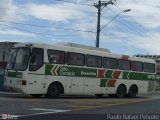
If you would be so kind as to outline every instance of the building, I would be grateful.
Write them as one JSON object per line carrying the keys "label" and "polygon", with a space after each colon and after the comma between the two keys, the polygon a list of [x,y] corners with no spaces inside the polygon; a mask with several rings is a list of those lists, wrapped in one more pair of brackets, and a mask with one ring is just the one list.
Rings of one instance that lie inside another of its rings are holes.
{"label": "building", "polygon": [[14,44],[16,44],[16,42],[0,42],[0,68],[5,68],[6,66],[6,64],[9,58],[9,55]]}

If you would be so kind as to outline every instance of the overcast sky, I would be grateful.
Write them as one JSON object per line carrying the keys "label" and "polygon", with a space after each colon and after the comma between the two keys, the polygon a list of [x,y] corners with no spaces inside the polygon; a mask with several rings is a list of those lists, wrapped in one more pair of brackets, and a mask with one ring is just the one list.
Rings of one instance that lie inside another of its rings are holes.
{"label": "overcast sky", "polygon": [[[33,42],[40,42],[52,44],[58,42],[66,42],[82,44],[91,46],[95,46],[96,37],[97,15],[97,8],[94,7],[93,4],[98,2],[98,0],[0,0],[0,41]],[[100,43],[100,47],[109,49],[112,52],[116,53],[132,55],[137,54],[147,54],[160,55],[160,0],[117,0],[114,5],[109,5],[102,10],[101,19],[101,28],[104,28],[101,30]],[[122,13],[118,17],[111,22],[110,22],[118,13]],[[131,9],[131,11],[126,13],[121,12],[126,9]]]}

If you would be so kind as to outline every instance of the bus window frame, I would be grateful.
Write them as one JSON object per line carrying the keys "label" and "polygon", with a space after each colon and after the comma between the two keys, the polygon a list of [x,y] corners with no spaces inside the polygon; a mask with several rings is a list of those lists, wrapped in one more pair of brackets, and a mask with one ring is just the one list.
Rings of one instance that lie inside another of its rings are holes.
{"label": "bus window frame", "polygon": [[[66,52],[64,51],[51,49],[47,49],[47,53],[49,64],[65,64],[66,62]],[[51,63],[50,59],[49,58],[49,52],[48,54],[49,51],[62,52],[64,53],[64,56],[63,63]]]}
{"label": "bus window frame", "polygon": [[[143,62],[139,61],[133,61],[135,60],[131,61],[131,70],[134,71],[139,72],[143,72],[144,71],[143,68]],[[132,67],[132,62],[137,62],[142,64],[141,69],[142,70],[133,70]]]}
{"label": "bus window frame", "polygon": [[[85,58],[86,64],[87,67],[91,67],[102,68],[103,61],[102,58],[104,57],[95,55],[87,54],[86,55],[86,60]],[[87,57],[89,56],[100,57],[101,61],[101,62],[100,66],[91,66],[87,64]]]}
{"label": "bus window frame", "polygon": [[[44,64],[44,49],[42,48],[35,47],[31,49],[31,52],[29,66],[29,71],[34,71],[32,72],[39,70]],[[31,66],[37,66],[35,65],[31,65],[32,54],[34,49],[41,49],[42,51],[42,62],[40,66],[39,66],[35,69],[31,69]]]}
{"label": "bus window frame", "polygon": [[[117,62],[119,71],[120,70],[132,71],[131,70],[131,62],[130,60],[118,59]],[[119,62],[121,61],[128,61],[129,62],[129,66],[130,68],[128,69],[121,69],[120,66]]]}
{"label": "bus window frame", "polygon": [[[69,65],[81,66],[85,66],[87,64],[85,63],[86,55],[85,54],[73,52],[67,52],[66,57],[66,64]],[[84,57],[84,61],[83,59],[84,64],[82,65],[73,64],[69,64],[68,61],[69,59],[68,58],[69,56],[67,55],[71,54],[73,54],[71,53],[76,54],[83,55]]]}
{"label": "bus window frame", "polygon": [[[103,60],[102,59],[103,68],[108,69],[117,69],[118,67],[118,62],[117,58],[108,57],[104,57],[102,58]],[[116,63],[115,68],[111,67],[113,68],[108,68],[104,66],[104,59],[107,58],[114,60],[112,59],[114,59]]]}
{"label": "bus window frame", "polygon": [[[144,62],[143,65],[143,71],[149,73],[155,73],[156,71],[156,65],[154,63],[150,63]],[[146,71],[145,68],[144,70],[145,64],[149,64],[152,65],[150,64],[154,65],[154,71],[153,72],[151,71]]]}

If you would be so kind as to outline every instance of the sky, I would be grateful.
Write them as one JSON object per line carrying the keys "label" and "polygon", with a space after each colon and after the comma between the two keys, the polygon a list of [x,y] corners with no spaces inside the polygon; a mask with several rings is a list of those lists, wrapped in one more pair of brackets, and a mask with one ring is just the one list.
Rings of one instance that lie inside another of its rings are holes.
{"label": "sky", "polygon": [[[86,45],[91,46],[95,46],[96,40],[97,18],[97,8],[93,5],[99,1],[97,0],[0,0],[0,42],[8,41],[9,42],[40,42],[49,44],[60,43],[74,43]],[[102,9],[101,14],[101,21],[100,44],[100,48],[105,48],[109,50],[114,53],[131,55],[140,54],[145,54],[160,55],[160,4],[160,0],[113,0],[114,5],[108,5]],[[128,12],[122,12],[127,9],[132,9]],[[105,1],[108,2],[108,0]]]}

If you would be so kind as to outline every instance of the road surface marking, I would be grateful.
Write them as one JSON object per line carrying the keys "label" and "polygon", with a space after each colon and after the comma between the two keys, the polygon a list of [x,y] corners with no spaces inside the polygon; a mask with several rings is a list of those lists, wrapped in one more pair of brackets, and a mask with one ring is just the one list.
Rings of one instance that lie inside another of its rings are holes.
{"label": "road surface marking", "polygon": [[76,105],[78,106],[67,106],[72,109],[72,110],[77,109],[90,108],[94,108],[96,106],[82,106],[78,105],[80,106]]}
{"label": "road surface marking", "polygon": [[[140,100],[126,101],[122,101],[118,103],[117,102],[112,104],[111,103],[107,104],[106,103],[95,106],[89,106],[81,107],[79,104],[79,109],[77,104],[76,108],[77,106],[77,109],[71,109],[75,111],[89,109],[93,109],[97,108],[106,107],[112,106],[121,105],[128,104],[141,102],[150,100],[148,99],[140,99]],[[67,107],[71,107],[73,106],[69,106]]]}
{"label": "road surface marking", "polygon": [[71,111],[69,110],[62,110],[52,109],[38,108],[31,108],[33,109],[28,109],[31,110],[39,111],[43,111],[45,112],[36,113],[23,115],[16,115],[19,117],[25,117],[32,116],[40,115],[49,114],[58,113],[62,112],[60,113],[65,112]]}
{"label": "road surface marking", "polygon": [[52,111],[57,112],[66,112],[71,110],[63,110],[51,109],[39,108],[31,108],[33,109],[28,109],[31,110],[44,111],[49,111],[54,112]]}

